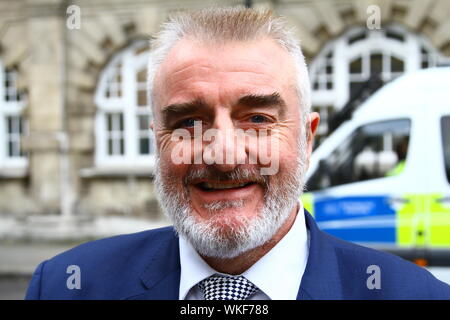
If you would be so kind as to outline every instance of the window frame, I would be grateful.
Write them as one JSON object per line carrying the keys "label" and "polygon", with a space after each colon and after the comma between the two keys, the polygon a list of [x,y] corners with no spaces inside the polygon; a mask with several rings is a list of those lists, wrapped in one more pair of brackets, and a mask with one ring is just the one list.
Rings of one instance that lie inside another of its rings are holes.
{"label": "window frame", "polygon": [[[328,42],[316,56],[310,65],[310,73],[312,89],[312,106],[320,109],[332,106],[335,111],[340,109],[350,100],[350,86],[353,78],[359,78],[351,75],[349,71],[350,63],[361,56],[362,60],[362,74],[359,81],[367,81],[370,76],[370,55],[374,53],[383,53],[383,59],[389,60],[385,68],[392,63],[387,57],[395,57],[403,62],[403,72],[392,73],[391,70],[383,70],[382,79],[386,82],[402,74],[417,70],[422,69],[422,64],[426,59],[427,67],[432,67],[442,63],[449,63],[450,59],[439,53],[425,37],[410,32],[400,24],[389,24],[385,29],[368,31],[364,26],[355,26],[350,28],[339,37]],[[326,78],[331,77],[332,81],[331,89],[319,90],[314,89],[315,81]],[[326,58],[331,53],[332,67],[333,73],[330,75],[319,73],[330,61]],[[393,33],[402,37],[403,42],[386,34]],[[329,131],[324,126],[321,131]],[[426,50],[426,54],[422,53],[422,48]],[[357,39],[349,44],[352,38]],[[364,37],[360,36],[364,33]]]}
{"label": "window frame", "polygon": [[[148,115],[150,121],[150,106],[144,107],[138,106],[137,97],[137,89],[143,85],[137,82],[136,77],[138,72],[147,69],[149,54],[148,50],[140,50],[148,46],[148,42],[143,40],[135,42],[115,55],[101,73],[95,95],[95,102],[97,109],[95,120],[95,137],[96,142],[95,153],[95,163],[96,167],[118,166],[125,166],[129,167],[138,166],[151,166],[155,163],[154,139],[149,127],[148,129],[149,146],[150,154],[139,154],[139,141],[142,131],[139,127],[139,115]],[[106,122],[108,114],[114,114],[120,112],[123,116],[123,125],[124,153],[120,155],[112,155],[108,154],[108,134]],[[106,93],[108,82],[108,78],[113,75],[118,64],[120,64],[121,81],[120,85],[121,97],[106,97]]]}
{"label": "window frame", "polygon": [[[23,141],[23,136],[28,133],[28,124],[25,120],[22,114],[27,102],[25,93],[18,92],[15,79],[13,85],[6,88],[5,83],[7,71],[15,74],[15,78],[17,78],[17,71],[13,69],[9,71],[4,66],[2,61],[0,59],[0,168],[9,169],[13,168],[16,169],[25,169],[28,165],[28,159],[26,153],[22,151],[22,155],[18,156],[10,156],[8,153],[9,132],[7,132],[8,126],[8,117],[18,117],[22,122],[22,131],[19,136],[19,148]],[[5,95],[8,89],[13,88],[15,94],[20,96],[17,101],[17,98],[12,101],[6,99]]]}

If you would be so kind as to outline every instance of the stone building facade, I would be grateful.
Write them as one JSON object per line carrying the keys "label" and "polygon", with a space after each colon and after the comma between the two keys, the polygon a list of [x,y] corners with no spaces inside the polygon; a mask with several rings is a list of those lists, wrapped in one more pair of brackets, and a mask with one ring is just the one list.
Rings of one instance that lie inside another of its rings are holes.
{"label": "stone building facade", "polygon": [[[148,110],[145,99],[145,62],[148,55],[148,40],[171,12],[213,5],[239,5],[245,1],[145,0],[19,0],[0,2],[0,68],[1,74],[0,123],[0,216],[26,222],[35,217],[61,217],[77,219],[111,216],[141,217],[156,219],[161,217],[155,196],[152,178],[154,160],[151,136],[148,132]],[[257,8],[271,8],[286,19],[295,29],[311,68],[315,96],[314,105],[325,119],[330,110],[341,108],[348,100],[353,85],[366,80],[369,75],[364,75],[364,66],[377,66],[385,72],[385,82],[401,73],[446,62],[450,54],[450,2],[446,0],[289,0],[256,1],[252,5]],[[381,41],[378,36],[393,44],[381,53],[360,52],[349,45],[361,40],[376,47]],[[381,30],[368,32],[368,20],[374,7],[379,10]],[[343,58],[353,71],[339,70]],[[342,53],[354,51],[356,57],[345,58]]]}

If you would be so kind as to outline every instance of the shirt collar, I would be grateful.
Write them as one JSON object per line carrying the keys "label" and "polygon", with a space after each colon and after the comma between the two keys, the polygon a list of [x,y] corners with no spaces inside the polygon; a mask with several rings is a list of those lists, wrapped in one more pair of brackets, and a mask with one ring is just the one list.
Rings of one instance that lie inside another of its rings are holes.
{"label": "shirt collar", "polygon": [[[286,235],[265,255],[252,266],[242,274],[244,276],[253,283],[272,300],[279,300],[296,299],[302,278],[306,265],[308,254],[308,248],[307,233],[303,206],[301,201],[299,201],[299,209],[294,223]],[[181,273],[180,278],[180,299],[184,299],[191,289],[199,282],[218,272],[209,266],[201,257],[187,240],[179,236]]]}
{"label": "shirt collar", "polygon": [[298,294],[302,277],[306,266],[308,254],[307,234],[303,206],[300,200],[299,205],[299,209],[294,223],[288,232],[271,250],[246,271],[242,275],[252,282],[272,300],[295,300]]}
{"label": "shirt collar", "polygon": [[203,280],[216,273],[218,273],[206,263],[196,251],[189,242],[180,235],[179,240],[180,263],[181,267],[180,284],[179,293],[180,300],[184,300],[190,289],[198,283]]}

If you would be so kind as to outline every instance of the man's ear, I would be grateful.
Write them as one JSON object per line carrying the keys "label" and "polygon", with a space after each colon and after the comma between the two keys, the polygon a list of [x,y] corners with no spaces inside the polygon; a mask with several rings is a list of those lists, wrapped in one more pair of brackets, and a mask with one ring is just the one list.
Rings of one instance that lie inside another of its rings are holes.
{"label": "man's ear", "polygon": [[150,122],[150,128],[153,132],[154,130],[154,122],[152,119]]}
{"label": "man's ear", "polygon": [[307,125],[306,124],[307,134],[308,152],[310,153],[312,152],[313,140],[315,135],[317,131],[320,120],[320,118],[319,113],[315,112],[311,112],[309,115],[309,119]]}

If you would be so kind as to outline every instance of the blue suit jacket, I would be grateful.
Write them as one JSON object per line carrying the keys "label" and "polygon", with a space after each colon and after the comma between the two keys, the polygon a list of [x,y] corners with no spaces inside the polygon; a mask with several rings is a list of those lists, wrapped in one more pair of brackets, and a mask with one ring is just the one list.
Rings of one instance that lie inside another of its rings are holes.
{"label": "blue suit jacket", "polygon": [[[178,239],[172,227],[163,228],[88,242],[41,263],[37,268],[30,283],[26,296],[27,299],[179,299],[180,268]],[[450,286],[438,280],[426,270],[398,257],[337,239],[319,230],[314,220],[309,213],[305,212],[307,226],[310,232],[310,247],[308,260],[298,293],[298,299],[450,299]],[[72,265],[80,267],[80,289],[69,289],[66,282],[72,273],[67,273],[67,268]],[[368,282],[373,284],[373,270],[368,267],[373,265],[378,266],[380,288],[369,289]]]}

